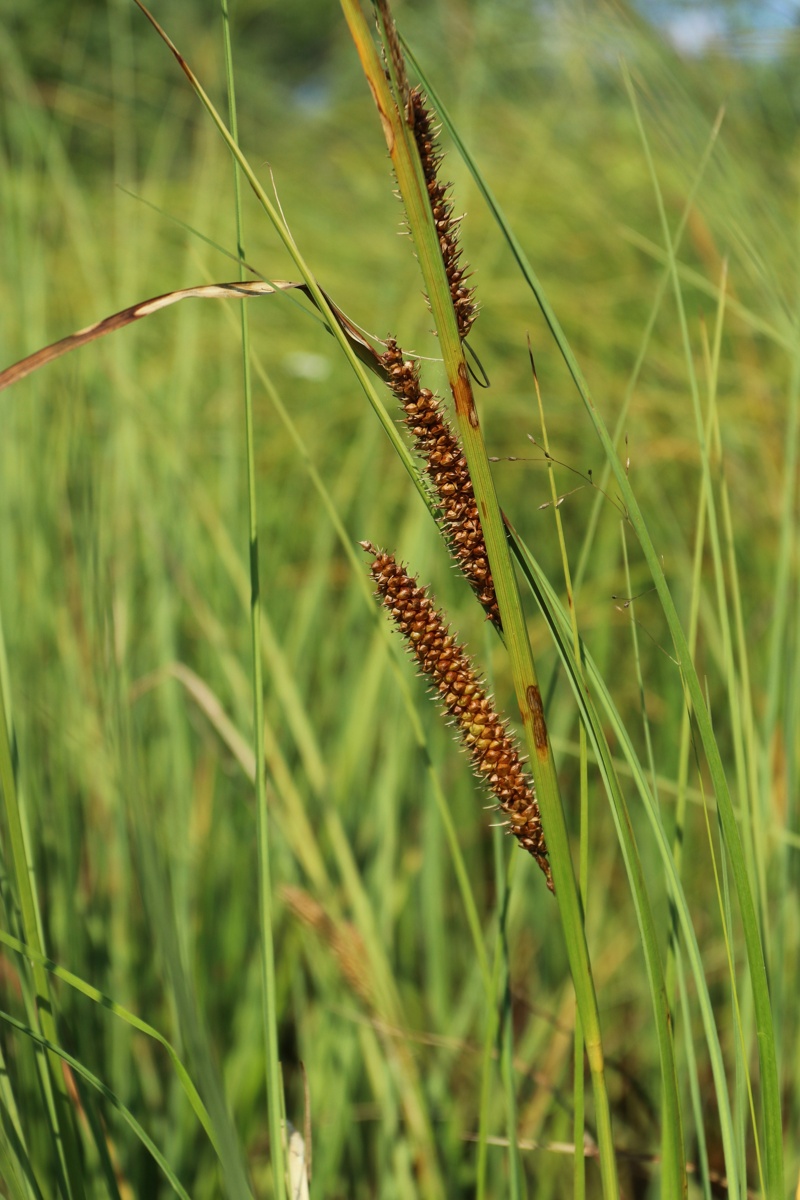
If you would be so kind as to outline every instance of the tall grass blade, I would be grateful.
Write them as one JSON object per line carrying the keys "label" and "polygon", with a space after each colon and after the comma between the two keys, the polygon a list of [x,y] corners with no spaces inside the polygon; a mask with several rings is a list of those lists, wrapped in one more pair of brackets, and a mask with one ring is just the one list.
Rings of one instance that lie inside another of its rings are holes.
{"label": "tall grass blade", "polygon": [[[15,1115],[10,1112],[4,1101],[0,1101],[0,1178],[8,1189],[13,1200],[44,1200],[42,1195],[31,1160],[15,1120]],[[2,1068],[5,1074],[5,1063]]]}
{"label": "tall grass blade", "polygon": [[[654,836],[677,919],[681,929],[698,998],[714,1082],[728,1179],[734,1193],[740,1187],[732,1115],[724,1064],[714,1010],[688,904],[673,859],[671,849],[643,769],[624,724],[617,711],[605,681],[586,647],[582,647],[582,664],[589,683],[588,693],[581,689],[569,643],[570,622],[550,584],[525,545],[514,536],[515,552],[553,634],[555,643],[582,713],[611,804],[640,926],[656,1016],[666,1105],[665,1118],[677,1133],[682,1127],[666,990],[660,979],[660,958],[658,944],[627,810],[603,729],[603,718],[609,723],[629,765]],[[646,933],[643,927],[645,921],[650,927]],[[663,1064],[672,1064],[668,1071]]]}
{"label": "tall grass blade", "polygon": [[[559,500],[555,469],[551,459],[550,444],[544,406],[529,338],[528,349],[538,408],[543,447],[547,459],[551,498],[571,623],[573,658],[580,671],[581,650],[575,594]],[[583,1200],[586,1190],[585,1126],[584,1039],[580,1012],[576,1010],[574,1038],[573,1107],[573,1141],[575,1148],[573,1183],[573,1200]],[[579,883],[582,907],[585,913],[589,903],[589,876],[590,844],[587,739],[585,723],[581,721],[579,725],[580,783],[580,802]],[[675,1165],[669,1144],[676,1134],[671,1121],[664,1121],[663,1128],[666,1141],[663,1153],[665,1188],[675,1186],[671,1173]],[[584,546],[590,545],[591,529],[587,529]],[[682,1163],[683,1155],[680,1149],[676,1163]],[[600,511],[596,505],[592,515]],[[678,1143],[682,1140],[678,1129]]]}
{"label": "tall grass blade", "polygon": [[[716,738],[697,674],[690,658],[686,639],[660,563],[647,533],[643,518],[637,509],[635,518],[631,509],[631,516],[653,576],[670,629],[682,672],[687,683],[714,786],[743,926],[756,1017],[759,1060],[761,1071],[761,1102],[766,1155],[767,1191],[768,1200],[777,1200],[784,1192],[782,1122],[773,1017],[760,922],[747,869],[744,850]],[[654,187],[665,244],[668,252],[697,421],[698,437],[703,446],[703,430],[681,290],[676,268],[674,249],[655,169],[629,73],[623,63],[623,75],[631,102]]]}
{"label": "tall grass blade", "polygon": [[[261,622],[261,591],[259,561],[259,526],[255,461],[253,404],[247,308],[241,305],[241,331],[246,453],[247,461],[248,525],[250,577],[250,627],[255,768],[256,828],[258,852],[258,881],[262,982],[262,1005],[266,1059],[266,1074],[273,1184],[275,1198],[288,1192],[288,1177],[284,1161],[285,1104],[278,1047],[278,1010],[274,943],[272,867],[270,859],[270,821],[266,793],[266,768],[264,742],[264,688],[262,675]],[[233,142],[238,144],[238,121],[227,0],[221,0],[230,127]],[[237,248],[240,260],[240,280],[245,278],[245,252],[239,170],[235,157],[233,171]]]}
{"label": "tall grass blade", "polygon": [[0,930],[0,942],[22,956],[36,962],[59,979],[134,1029],[160,1044],[169,1056],[178,1078],[190,1104],[213,1146],[218,1149],[216,1134],[205,1106],[187,1070],[171,1043],[156,1029],[107,995],[72,972],[39,953],[4,931]]}
{"label": "tall grass blade", "polygon": [[[511,958],[509,941],[508,918],[514,874],[520,856],[512,855],[509,860],[508,867],[500,881],[502,883],[498,933],[498,949],[501,960],[501,993],[498,999],[501,1011],[501,1038],[499,1046],[501,1066],[506,1100],[506,1123],[509,1146],[509,1200],[524,1200],[527,1195],[525,1177],[518,1139],[518,1112],[513,1050],[514,1046],[510,964]],[[502,842],[497,830],[494,839],[496,864],[500,872],[503,866]]]}
{"label": "tall grass blade", "polygon": [[[54,1000],[45,971],[39,963],[34,962],[35,1010],[33,1015],[41,1027],[48,1049],[44,1063],[36,1056],[43,1070],[42,1081],[50,1123],[50,1134],[59,1169],[59,1190],[71,1200],[80,1200],[84,1195],[83,1181],[74,1116],[60,1064],[54,1055],[57,1035]],[[0,783],[10,844],[14,884],[26,941],[40,954],[42,950],[41,919],[34,884],[35,877],[32,859],[24,829],[24,818],[20,807],[12,749],[12,732],[5,695],[6,681],[4,669],[0,669]]]}
{"label": "tall grass blade", "polygon": [[[432,504],[411,456],[365,370],[362,360],[363,346],[356,351],[351,344],[351,330],[346,335],[340,321],[342,314],[335,316],[330,304],[300,252],[278,208],[269,198],[248,161],[194,73],[169,37],[140,0],[134,0],[172,53],[199,99],[210,116],[259,202],[267,215],[302,276],[310,298],[323,316],[340,345],[369,401],[425,504],[430,508]],[[366,356],[371,360],[375,353],[371,352]]]}
{"label": "tall grass blade", "polygon": [[[667,621],[679,666],[687,687],[711,775],[732,862],[734,885],[741,911],[756,1014],[761,1080],[761,1096],[766,1152],[768,1198],[776,1200],[783,1194],[783,1164],[782,1127],[773,1021],[760,930],[744,860],[743,851],[726,777],[704,696],[658,553],[652,542],[642,511],[606,426],[593,401],[588,384],[557,317],[521,245],[484,182],[475,163],[464,147],[462,154],[537,301],[571,375],[610,464],[627,513],[641,547]],[[674,283],[679,277],[671,238],[665,226],[666,257]],[[717,1080],[718,1092],[723,1085],[724,1072]]]}
{"label": "tall grass blade", "polygon": [[119,1099],[115,1093],[74,1057],[58,1046],[50,1042],[39,1033],[4,1011],[0,1011],[0,1020],[4,1021],[11,1027],[40,1045],[51,1054],[62,1060],[117,1110],[139,1140],[144,1145],[158,1165],[175,1193],[183,1200],[191,1200],[164,1156],[128,1108]]}

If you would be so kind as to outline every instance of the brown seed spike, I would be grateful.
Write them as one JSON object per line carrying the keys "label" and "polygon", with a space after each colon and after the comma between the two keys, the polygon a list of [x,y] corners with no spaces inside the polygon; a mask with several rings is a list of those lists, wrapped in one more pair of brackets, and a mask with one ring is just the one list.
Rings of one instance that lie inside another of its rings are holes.
{"label": "brown seed spike", "polygon": [[446,418],[441,400],[429,390],[420,386],[418,363],[405,359],[394,338],[389,338],[380,361],[390,385],[406,414],[406,423],[414,438],[416,451],[425,459],[427,471],[438,499],[446,535],[453,556],[492,622],[501,630],[502,624],[482,528],[467,462],[457,436]]}
{"label": "brown seed spike", "polygon": [[390,10],[387,0],[376,0],[376,7],[379,18],[379,26],[383,26],[384,39],[391,61],[396,81],[404,103],[408,103],[409,87],[405,64],[395,22]]}
{"label": "brown seed spike", "polygon": [[460,264],[461,250],[458,239],[460,218],[453,218],[453,206],[448,194],[452,184],[439,181],[438,172],[443,156],[437,142],[437,130],[434,126],[432,113],[420,88],[413,88],[409,94],[406,106],[407,122],[413,132],[421,160],[427,191],[450,289],[451,298],[461,340],[466,338],[478,314],[478,309],[474,299],[474,289],[465,286],[464,282],[469,274]]}
{"label": "brown seed spike", "polygon": [[508,816],[508,829],[534,858],[545,875],[548,887],[553,891],[553,884],[534,786],[523,772],[520,755],[504,723],[496,712],[468,655],[452,636],[442,614],[435,607],[427,593],[393,556],[375,548],[370,542],[361,542],[362,548],[374,558],[370,570],[380,599],[405,637],[408,647],[437,693],[441,708],[458,726],[462,743],[469,752],[474,770],[496,797],[499,807]]}

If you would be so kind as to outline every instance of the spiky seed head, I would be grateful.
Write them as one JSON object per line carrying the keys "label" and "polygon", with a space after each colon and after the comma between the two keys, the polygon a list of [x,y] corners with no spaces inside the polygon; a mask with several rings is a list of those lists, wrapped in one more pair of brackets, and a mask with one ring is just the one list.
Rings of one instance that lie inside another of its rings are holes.
{"label": "spiky seed head", "polygon": [[466,459],[457,436],[448,419],[441,399],[420,384],[419,363],[405,358],[395,339],[390,337],[386,342],[386,350],[380,359],[389,382],[406,415],[406,423],[414,439],[417,452],[425,459],[427,472],[439,502],[442,521],[450,549],[459,568],[466,577],[491,621],[500,629],[502,624],[473,486]]}
{"label": "spiky seed head", "polygon": [[410,91],[406,104],[406,116],[416,142],[422,165],[426,187],[446,273],[460,338],[464,341],[479,313],[474,297],[474,289],[464,286],[464,280],[470,276],[460,262],[462,250],[458,241],[460,217],[453,217],[453,205],[449,197],[450,183],[440,181],[438,175],[443,156],[437,141],[438,130],[426,98],[418,87]]}
{"label": "spiky seed head", "polygon": [[458,728],[461,740],[470,755],[475,772],[492,792],[500,808],[508,817],[510,830],[522,846],[533,856],[544,873],[551,892],[553,884],[534,786],[524,773],[521,757],[505,723],[498,715],[473,664],[426,592],[392,554],[376,549],[370,542],[361,542],[362,547],[373,559],[370,569],[378,595],[405,639],[408,647],[437,695],[440,706]]}

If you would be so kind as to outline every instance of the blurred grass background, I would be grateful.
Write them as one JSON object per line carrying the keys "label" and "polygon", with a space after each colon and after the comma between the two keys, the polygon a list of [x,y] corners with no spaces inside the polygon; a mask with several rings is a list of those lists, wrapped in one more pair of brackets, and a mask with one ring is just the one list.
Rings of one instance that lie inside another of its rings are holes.
{"label": "blurred grass background", "polygon": [[[244,445],[238,322],[233,304],[188,302],[59,362],[0,396],[0,620],[48,954],[155,1025],[178,1045],[206,1097],[224,1093],[256,1194],[269,1195],[258,957],[254,815],[244,750],[251,740]],[[502,651],[446,559],[435,530],[328,335],[284,297],[249,302],[254,351],[266,373],[256,391],[269,795],[272,815],[281,1047],[289,1119],[302,1126],[304,1063],[312,1102],[315,1196],[414,1197],[420,1142],[408,1114],[420,1103],[447,1196],[472,1196],[484,995],[442,828],[379,624],[306,467],[317,470],[353,543],[368,536],[414,563],[488,670],[508,712],[513,698]],[[543,280],[610,426],[620,411],[662,271],[657,208],[617,61],[623,54],[636,79],[674,229],[721,103],[726,117],[680,249],[698,373],[726,257],[730,290],[717,397],[744,606],[769,873],[765,883],[787,1130],[797,1129],[797,777],[798,755],[797,550],[784,516],[797,387],[797,132],[800,101],[797,30],[769,37],[744,5],[725,9],[730,37],[680,58],[658,24],[620,5],[588,6],[445,0],[397,8],[402,30],[438,86]],[[0,366],[147,296],[236,276],[236,265],[168,217],[235,251],[230,158],[167,54],[132,5],[13,4],[0,32]],[[263,179],[273,178],[292,233],[322,285],[353,320],[420,353],[437,354],[378,125],[337,5],[321,0],[293,6],[248,1],[232,8],[241,143]],[[564,501],[561,512],[576,560],[595,497],[584,473],[601,473],[601,454],[548,333],[462,163],[446,159],[483,313],[470,338],[492,384],[479,400],[501,502],[556,582],[560,569],[546,474],[525,342],[530,332]],[[636,1154],[658,1153],[658,1080],[649,1004],[612,821],[593,791],[588,929],[598,983],[618,1144]],[[560,933],[538,873],[527,861],[518,868],[509,919],[520,1142],[553,1147],[572,1138],[570,1103],[573,1002]],[[666,294],[624,424],[631,474],[678,597],[688,612],[700,461],[673,301]],[[164,1054],[87,999],[59,989],[63,1042],[136,1113],[194,1198],[221,1194],[215,1158]],[[604,505],[577,604],[581,629],[631,729],[643,727],[614,494]],[[682,692],[644,566],[629,542],[647,715],[665,822],[674,806]],[[431,759],[449,797],[489,944],[497,920],[491,815],[416,681]],[[710,979],[725,971],[697,774],[692,776],[684,874]],[[218,8],[198,0],[155,12],[221,106],[224,80]],[[733,777],[719,617],[710,570],[699,599],[699,661]],[[0,1032],[34,1160],[49,1162],[30,1049],[18,1033]],[[130,1196],[162,1195],[158,1168],[112,1110],[102,1110]],[[577,792],[575,707],[556,679],[547,702],[568,811]],[[271,279],[294,271],[249,194],[245,199],[246,258]],[[542,1150],[523,1155],[532,1196],[569,1194],[571,1158]],[[17,961],[2,957],[2,1008],[21,1015]],[[627,1195],[647,1195],[658,1170],[622,1165]],[[556,661],[533,610],[530,634],[547,683]],[[508,1195],[506,1152],[491,1149],[490,1195]],[[775,635],[777,571],[789,572],[787,624]],[[788,1180],[797,1181],[799,1154],[789,1139]],[[281,418],[273,394],[286,405],[303,449]],[[646,866],[656,861],[644,827],[639,845]],[[655,884],[654,904],[667,927],[667,900]],[[497,1133],[506,1129],[497,1076]],[[709,1153],[719,1154],[709,1112]],[[443,386],[434,362],[425,381]]]}

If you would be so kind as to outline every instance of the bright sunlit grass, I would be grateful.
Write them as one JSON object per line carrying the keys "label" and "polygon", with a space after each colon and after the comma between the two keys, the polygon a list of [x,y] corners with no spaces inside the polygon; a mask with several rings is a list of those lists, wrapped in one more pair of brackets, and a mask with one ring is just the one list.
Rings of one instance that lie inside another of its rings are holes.
{"label": "bright sunlit grass", "polygon": [[[279,1131],[287,1118],[313,1151],[311,1197],[657,1196],[787,1196],[797,1185],[797,798],[799,758],[797,229],[791,104],[796,54],[789,37],[768,60],[715,52],[679,60],[659,35],[615,11],[535,14],[514,4],[400,7],[395,14],[433,101],[480,314],[469,335],[480,429],[461,428],[504,618],[502,640],[456,570],[412,477],[415,461],[396,400],[325,306],[328,299],[368,334],[421,356],[422,381],[448,398],[461,350],[424,208],[414,200],[413,148],[390,167],[383,130],[342,15],[317,47],[309,2],[295,27],[274,25],[286,64],[263,68],[260,17],[232,12],[232,67],[219,27],[153,9],[229,127],[226,81],[236,80],[240,148],[264,195],[243,184],[238,229],[231,154],[178,67],[139,11],[120,4],[43,37],[20,19],[0,35],[0,369],[147,296],[240,278],[236,246],[267,281],[309,278],[315,305],[294,291],[247,300],[244,386],[239,301],[185,301],[51,363],[0,393],[0,854],[0,1194],[16,1197],[273,1196],[280,1187]],[[557,894],[505,830],[377,605],[360,540],[388,547],[431,589],[532,759]],[[555,773],[521,712],[532,677],[539,682]],[[354,2],[342,2],[377,96],[385,85]]]}

